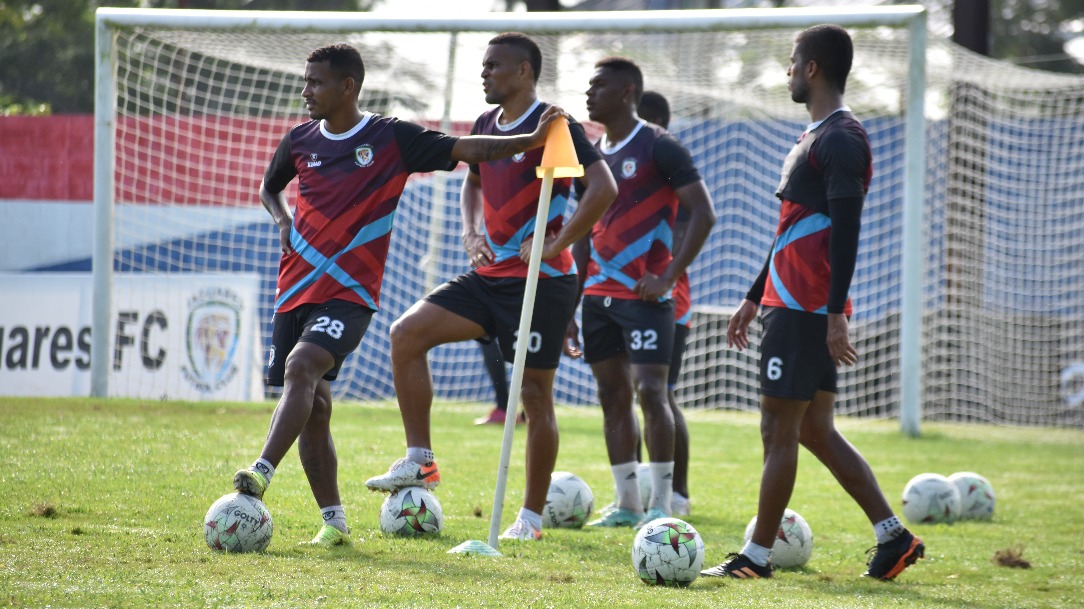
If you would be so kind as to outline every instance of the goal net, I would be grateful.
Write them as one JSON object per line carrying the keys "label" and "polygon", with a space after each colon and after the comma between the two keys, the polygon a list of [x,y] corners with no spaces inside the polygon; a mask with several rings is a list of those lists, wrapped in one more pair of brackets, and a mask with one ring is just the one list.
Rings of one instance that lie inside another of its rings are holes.
{"label": "goal net", "polygon": [[[868,129],[876,160],[853,287],[855,310],[852,327],[861,362],[841,375],[840,409],[843,413],[906,418],[923,407],[927,417],[1043,424],[1080,424],[1079,410],[1069,406],[1076,380],[1062,381],[1062,372],[1083,359],[1081,241],[1084,209],[1072,200],[1084,181],[1082,86],[1078,79],[1049,77],[976,59],[940,40],[926,48],[924,16],[916,6],[869,9],[506,14],[454,19],[398,19],[359,14],[99,9],[99,77],[96,144],[95,313],[94,344],[95,392],[101,395],[142,395],[144,391],[101,370],[119,352],[113,276],[222,277],[256,275],[259,353],[267,353],[279,249],[277,231],[257,199],[258,183],[278,141],[291,126],[308,119],[300,99],[305,56],[314,48],[339,41],[355,45],[367,63],[361,108],[463,135],[486,106],[478,76],[486,42],[499,31],[524,31],[537,41],[545,56],[538,95],[585,120],[584,92],[596,61],[611,54],[630,57],[643,68],[646,88],[666,94],[672,109],[671,131],[690,149],[714,199],[719,222],[690,272],[696,312],[678,395],[690,407],[753,409],[757,406],[756,345],[743,355],[725,348],[728,307],[736,306],[761,267],[774,233],[779,207],[773,194],[782,160],[809,117],[788,95],[785,72],[795,33],[811,24],[833,21],[850,29],[857,48],[846,100]],[[466,170],[412,176],[398,208],[380,304],[360,348],[347,359],[333,390],[337,398],[374,400],[394,398],[387,336],[391,322],[431,289],[470,268],[461,246],[458,194]],[[493,391],[476,344],[442,346],[429,355],[437,394],[443,400],[491,400]],[[572,404],[597,404],[593,379],[584,363],[564,358],[557,373],[556,400]]]}

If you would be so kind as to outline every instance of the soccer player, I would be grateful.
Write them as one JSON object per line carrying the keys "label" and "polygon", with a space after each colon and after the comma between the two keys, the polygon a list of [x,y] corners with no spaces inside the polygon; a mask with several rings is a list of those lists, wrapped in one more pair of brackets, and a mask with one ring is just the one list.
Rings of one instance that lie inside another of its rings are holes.
{"label": "soccer player", "polygon": [[[640,67],[628,59],[616,57],[597,62],[586,93],[589,118],[603,125],[606,131],[595,145],[618,182],[618,198],[585,239],[577,243],[574,250],[583,283],[583,354],[595,377],[604,417],[604,432],[617,495],[617,506],[590,525],[605,527],[639,527],[649,521],[672,514],[672,482],[674,470],[675,422],[667,396],[667,381],[673,350],[675,323],[672,290],[705,241],[715,221],[711,198],[687,150],[661,126],[644,121],[636,113],[644,89]],[[633,408],[634,392],[642,411],[653,493],[645,513],[638,483],[636,452],[639,439],[637,418]],[[679,206],[690,212],[689,232],[672,255],[672,226]]]}
{"label": "soccer player", "polygon": [[[541,182],[534,173],[541,160],[541,150],[499,161],[473,164],[462,189],[463,243],[475,269],[444,284],[416,304],[393,324],[391,335],[394,380],[406,436],[406,457],[396,461],[386,473],[365,482],[371,490],[392,491],[407,486],[435,487],[440,479],[430,439],[430,415],[433,393],[426,354],[438,345],[465,340],[498,341],[507,360],[513,359],[515,348],[527,348],[521,396],[527,417],[526,488],[523,505],[514,523],[502,533],[501,539],[536,540],[541,538],[541,516],[558,450],[558,430],[553,408],[553,382],[577,296],[576,270],[568,247],[586,234],[612,203],[617,190],[609,170],[587,139],[581,125],[572,122],[570,129],[579,161],[585,168],[585,190],[573,215],[563,222],[572,180],[555,179],[529,337],[517,336]],[[511,32],[491,38],[483,58],[481,75],[486,102],[499,105],[477,118],[472,134],[511,134],[531,132],[548,105],[536,97],[536,86],[543,60],[536,42],[523,34]]]}
{"label": "soccer player", "polygon": [[[266,384],[284,387],[259,459],[234,475],[234,487],[240,492],[262,498],[283,456],[297,440],[302,465],[321,512],[323,527],[310,543],[321,547],[351,543],[337,483],[337,458],[330,429],[332,402],[330,382],[335,379],[345,357],[358,346],[377,307],[394,214],[409,173],[453,169],[459,161],[474,163],[520,154],[544,144],[549,123],[564,112],[552,109],[536,122],[538,128],[512,137],[450,137],[405,121],[361,111],[357,104],[365,67],[357,50],[344,44],[318,48],[307,57],[302,95],[311,120],[292,128],[281,141],[267,169],[260,188],[260,198],[279,229],[282,256],[280,261],[270,355],[266,372]],[[296,177],[300,185],[295,214],[289,207],[283,190]]]}
{"label": "soccer player", "polygon": [[728,345],[744,350],[749,343],[747,330],[759,307],[763,305],[760,371],[761,393],[761,432],[764,455],[756,525],[749,542],[725,563],[703,571],[702,575],[738,578],[772,577],[771,548],[796,479],[799,444],[815,455],[829,470],[871,521],[878,544],[864,576],[890,581],[924,554],[923,542],[906,529],[892,511],[864,457],[834,428],[833,409],[837,391],[837,366],[855,364],[858,354],[848,338],[848,318],[852,310],[848,292],[856,262],[861,212],[872,174],[872,155],[866,131],[844,103],[845,84],[852,65],[853,45],[848,33],[837,25],[818,25],[797,35],[786,75],[793,102],[805,104],[812,121],[786,157],[776,195],[782,203],[775,240],[763,269],[730,321],[727,330]]}
{"label": "soccer player", "polygon": [[[691,510],[688,487],[689,443],[689,433],[684,415],[678,404],[674,390],[680,377],[683,358],[691,324],[691,293],[688,272],[683,272],[676,282],[672,293],[675,306],[675,320],[674,341],[667,383],[667,399],[674,419],[675,429],[673,490],[671,506],[673,516],[686,516]],[[644,120],[668,129],[671,116],[669,102],[660,92],[645,90],[637,108],[637,115]],[[679,207],[673,228],[673,250],[678,251],[688,228],[689,212],[683,207]]]}

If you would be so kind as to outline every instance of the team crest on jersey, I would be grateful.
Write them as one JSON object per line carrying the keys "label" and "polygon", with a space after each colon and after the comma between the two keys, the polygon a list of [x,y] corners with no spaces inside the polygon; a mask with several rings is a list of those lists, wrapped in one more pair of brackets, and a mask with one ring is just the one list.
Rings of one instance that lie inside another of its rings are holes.
{"label": "team crest on jersey", "polygon": [[627,179],[635,176],[637,169],[637,162],[635,158],[626,158],[621,165],[621,173],[623,177]]}
{"label": "team crest on jersey", "polygon": [[356,148],[354,152],[356,164],[360,167],[368,167],[374,162],[374,153],[371,145],[366,144]]}
{"label": "team crest on jersey", "polygon": [[511,157],[514,162],[519,163],[523,162],[526,156],[526,152],[521,152],[516,154]]}

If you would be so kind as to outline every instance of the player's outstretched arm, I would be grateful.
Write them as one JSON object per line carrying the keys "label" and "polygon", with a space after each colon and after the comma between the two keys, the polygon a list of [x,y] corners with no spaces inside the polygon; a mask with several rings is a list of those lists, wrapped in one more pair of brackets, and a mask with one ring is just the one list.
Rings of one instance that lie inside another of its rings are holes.
{"label": "player's outstretched arm", "polygon": [[541,116],[538,125],[533,133],[509,136],[488,136],[476,135],[459,137],[452,149],[451,159],[472,164],[505,158],[543,146],[552,122],[561,116],[568,118],[567,113],[557,106],[550,106]]}

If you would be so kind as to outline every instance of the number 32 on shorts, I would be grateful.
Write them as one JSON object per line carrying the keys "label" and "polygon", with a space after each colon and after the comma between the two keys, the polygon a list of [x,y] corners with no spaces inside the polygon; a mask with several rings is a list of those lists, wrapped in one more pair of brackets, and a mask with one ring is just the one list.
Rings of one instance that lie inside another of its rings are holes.
{"label": "number 32 on shorts", "polygon": [[767,363],[765,371],[768,379],[772,381],[777,381],[783,376],[783,360],[778,357],[771,357]]}

